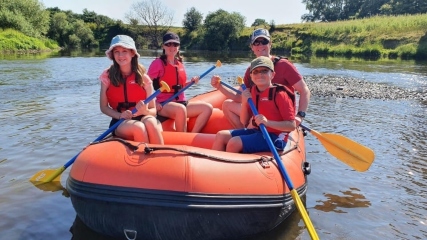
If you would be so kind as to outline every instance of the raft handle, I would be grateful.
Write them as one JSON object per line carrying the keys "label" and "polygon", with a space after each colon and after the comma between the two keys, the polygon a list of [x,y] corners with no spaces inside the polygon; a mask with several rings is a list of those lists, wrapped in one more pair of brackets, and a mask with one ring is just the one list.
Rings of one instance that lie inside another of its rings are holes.
{"label": "raft handle", "polygon": [[311,166],[309,162],[303,162],[303,164],[302,168],[303,172],[305,175],[309,175],[311,172]]}
{"label": "raft handle", "polygon": [[269,159],[265,157],[261,157],[261,161],[259,162],[260,164],[264,169],[269,168],[270,168],[269,161],[268,163]]}
{"label": "raft handle", "polygon": [[128,229],[124,229],[124,234],[127,240],[135,240],[137,236],[137,231]]}

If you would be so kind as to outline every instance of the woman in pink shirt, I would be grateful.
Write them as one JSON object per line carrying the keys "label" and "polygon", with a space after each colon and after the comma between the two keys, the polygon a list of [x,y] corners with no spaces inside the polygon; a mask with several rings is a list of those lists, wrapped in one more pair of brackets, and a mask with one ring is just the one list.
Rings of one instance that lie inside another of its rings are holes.
{"label": "woman in pink shirt", "polygon": [[[187,132],[187,118],[196,117],[196,120],[192,132],[200,132],[206,124],[212,114],[213,108],[211,104],[201,101],[193,102],[187,102],[184,92],[180,93],[177,97],[168,103],[163,103],[188,84],[186,72],[182,60],[182,56],[179,55],[180,40],[178,35],[172,32],[168,32],[163,37],[163,53],[160,57],[155,59],[151,64],[148,71],[148,75],[153,79],[153,84],[155,89],[159,88],[159,80],[166,82],[171,87],[171,92],[167,93],[162,93],[157,96],[157,101],[156,105],[158,118],[161,122],[169,118],[174,119],[176,131],[181,132]],[[198,82],[200,77],[194,77],[190,81]]]}

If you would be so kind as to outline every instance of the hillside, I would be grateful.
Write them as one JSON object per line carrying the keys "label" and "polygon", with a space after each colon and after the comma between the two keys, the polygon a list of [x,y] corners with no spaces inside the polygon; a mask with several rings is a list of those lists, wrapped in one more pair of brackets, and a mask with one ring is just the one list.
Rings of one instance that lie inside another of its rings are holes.
{"label": "hillside", "polygon": [[394,58],[416,58],[421,59],[427,57],[427,14],[416,15],[394,16],[388,17],[380,16],[364,19],[334,22],[308,23],[284,25],[279,25],[270,30],[273,38],[273,49],[289,51],[292,55],[297,54],[305,54],[366,57],[377,58],[383,57]]}

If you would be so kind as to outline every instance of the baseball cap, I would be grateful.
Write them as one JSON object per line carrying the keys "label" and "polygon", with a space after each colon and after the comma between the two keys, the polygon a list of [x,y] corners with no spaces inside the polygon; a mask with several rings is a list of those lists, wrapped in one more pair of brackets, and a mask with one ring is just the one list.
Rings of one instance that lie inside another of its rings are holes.
{"label": "baseball cap", "polygon": [[273,71],[274,71],[274,65],[272,61],[269,57],[261,56],[259,57],[258,57],[251,62],[250,71],[251,73],[255,68],[262,67],[266,67]]}
{"label": "baseball cap", "polygon": [[262,37],[266,39],[270,40],[271,37],[268,30],[261,28],[254,30],[252,34],[251,35],[250,41],[252,45],[256,39],[260,37]]}
{"label": "baseball cap", "polygon": [[180,44],[180,40],[179,36],[175,33],[171,32],[167,32],[163,37],[163,44],[166,44],[172,42]]}
{"label": "baseball cap", "polygon": [[139,58],[140,56],[136,49],[134,40],[130,37],[126,35],[116,35],[112,40],[109,49],[105,52],[107,57],[112,60],[113,60],[113,56],[112,51],[114,48],[114,47],[119,46],[129,49],[133,50],[138,57]]}

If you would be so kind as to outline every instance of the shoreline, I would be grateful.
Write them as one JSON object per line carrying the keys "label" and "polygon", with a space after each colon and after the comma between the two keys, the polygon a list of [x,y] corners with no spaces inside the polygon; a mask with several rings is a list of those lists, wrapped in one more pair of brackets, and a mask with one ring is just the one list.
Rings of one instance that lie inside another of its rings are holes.
{"label": "shoreline", "polygon": [[427,103],[427,88],[422,91],[417,91],[379,83],[374,83],[355,78],[332,76],[325,76],[309,75],[304,77],[304,79],[311,92],[311,96],[324,97],[347,98],[393,100],[419,100]]}

